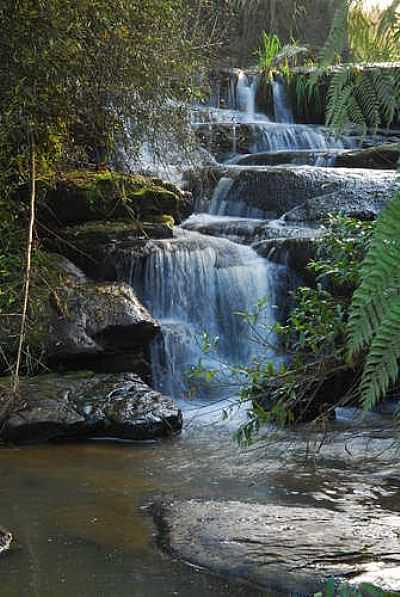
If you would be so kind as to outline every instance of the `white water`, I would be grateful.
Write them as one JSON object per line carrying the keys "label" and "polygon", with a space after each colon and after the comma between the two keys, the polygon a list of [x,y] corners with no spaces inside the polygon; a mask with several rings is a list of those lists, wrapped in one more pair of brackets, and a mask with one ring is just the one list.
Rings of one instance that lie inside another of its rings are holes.
{"label": "white water", "polygon": [[289,105],[285,91],[284,82],[280,77],[274,77],[272,81],[272,87],[274,106],[274,114],[276,122],[292,124],[294,123],[293,113]]}
{"label": "white water", "polygon": [[239,73],[236,91],[239,110],[245,114],[247,119],[250,121],[254,120],[256,109],[256,93],[258,85],[256,77],[250,78],[243,72]]}
{"label": "white water", "polygon": [[[218,369],[219,385],[207,384],[194,380],[199,392],[196,398],[201,400],[233,397],[237,396],[237,387],[232,387],[231,366],[248,364],[260,354],[273,357],[273,350],[255,341],[256,334],[261,334],[269,343],[274,340],[269,328],[275,321],[273,299],[274,277],[279,276],[279,268],[260,257],[249,247],[237,244],[225,239],[206,236],[193,232],[178,230],[177,237],[171,240],[153,241],[150,253],[143,263],[135,268],[132,274],[131,284],[140,291],[145,304],[162,325],[162,336],[154,342],[152,352],[153,380],[157,388],[181,401],[190,398],[190,381],[187,374],[202,361],[205,368]],[[252,330],[239,313],[254,312],[257,302],[268,296],[269,302]],[[206,332],[211,343],[217,338],[215,350],[204,352],[203,338]]]}
{"label": "white water", "polygon": [[[177,228],[173,239],[150,242],[148,256],[137,263],[133,257],[134,268],[130,280],[153,316],[161,322],[162,332],[152,347],[153,383],[157,389],[174,397],[186,413],[193,408],[197,416],[199,404],[226,403],[237,398],[238,388],[234,386],[230,368],[249,364],[255,359],[280,361],[273,346],[274,337],[271,331],[277,315],[276,295],[283,279],[288,276],[286,267],[273,264],[258,256],[252,248],[219,236],[224,234],[241,240],[244,233],[250,235],[257,225],[257,218],[265,219],[265,213],[249,206],[242,195],[232,198],[233,178],[221,177],[204,217],[196,216],[187,224],[187,229]],[[293,124],[280,81],[276,81],[274,94],[278,117],[284,119],[285,123],[275,123],[256,111],[257,78],[240,73],[237,80],[234,105],[224,109],[207,106],[194,109],[192,116],[192,124],[194,128],[208,122],[210,127],[217,123],[231,123],[234,129],[242,124],[251,130],[254,138],[253,151],[312,150],[343,147],[343,141],[331,138],[322,127],[312,127]],[[200,363],[207,369],[217,371],[217,383],[187,377]],[[252,330],[239,313],[252,313],[264,298],[268,303]],[[214,224],[216,236],[206,236],[194,230],[206,222]],[[203,337],[205,332],[213,350],[204,352]],[[196,391],[194,402],[190,402],[193,386]],[[222,406],[215,410],[218,420]],[[204,413],[208,419],[209,409]],[[228,225],[224,228],[224,218]]]}
{"label": "white water", "polygon": [[254,134],[255,138],[252,149],[252,153],[264,152],[267,151],[274,152],[278,151],[315,150],[342,149],[347,146],[351,146],[351,140],[334,137],[322,127],[306,125],[286,124],[279,123],[259,124],[257,123],[254,127]]}
{"label": "white water", "polygon": [[[275,122],[257,110],[256,101],[259,78],[255,75],[247,75],[241,70],[237,76],[235,92],[230,91],[227,107],[221,109],[220,104],[195,107],[192,112],[192,126],[196,128],[208,124],[211,132],[213,127],[219,125],[232,126],[232,152],[235,156],[237,148],[237,139],[240,135],[240,127],[244,126],[251,141],[249,149],[251,153],[287,151],[317,150],[321,151],[338,150],[356,147],[356,143],[352,137],[336,137],[324,127],[318,126],[294,124],[293,115],[282,79],[277,76],[272,82]],[[318,165],[333,165],[334,158],[317,158]]]}

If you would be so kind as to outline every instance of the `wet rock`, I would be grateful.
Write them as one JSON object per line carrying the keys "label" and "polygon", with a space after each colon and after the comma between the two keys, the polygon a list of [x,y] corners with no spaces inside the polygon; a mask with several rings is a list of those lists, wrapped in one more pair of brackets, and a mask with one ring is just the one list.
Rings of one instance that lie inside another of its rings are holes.
{"label": "wet rock", "polygon": [[237,151],[240,153],[249,153],[255,140],[253,128],[249,125],[233,122],[218,123],[208,122],[210,123],[199,124],[194,126],[196,137],[200,144],[218,158],[222,158],[224,155],[234,153]]}
{"label": "wet rock", "polygon": [[317,165],[326,167],[334,164],[337,155],[342,151],[332,149],[330,150],[296,150],[292,151],[286,150],[270,152],[261,152],[254,154],[244,155],[236,160],[236,165],[245,166],[277,166],[286,164],[301,165],[308,165],[312,166]]}
{"label": "wet rock", "polygon": [[10,549],[13,539],[13,537],[12,533],[1,527],[0,528],[0,555],[1,555]]}
{"label": "wet rock", "polygon": [[[226,215],[230,214],[228,205],[232,203],[232,211],[239,200],[248,207],[258,209],[268,218],[278,218],[286,214],[289,221],[317,222],[325,218],[327,213],[339,213],[375,217],[392,196],[396,188],[396,173],[392,171],[328,168],[301,166],[258,166],[249,167],[231,166],[222,170],[224,177],[232,179],[230,186],[224,185],[224,205],[228,206]],[[208,180],[212,180],[209,173]],[[214,201],[218,200],[214,195]]]}
{"label": "wet rock", "polygon": [[172,400],[153,390],[136,375],[128,373],[116,375],[71,374],[65,376],[47,375],[24,380],[21,385],[18,399],[14,406],[14,411],[8,417],[0,432],[0,439],[5,442],[22,443],[32,443],[53,440],[83,439],[87,438],[102,437],[135,440],[148,440],[169,435],[179,431],[182,425],[182,416]]}
{"label": "wet rock", "polygon": [[159,325],[138,300],[130,286],[124,283],[104,284],[96,284],[85,280],[60,289],[51,306],[51,315],[49,323],[46,352],[54,362],[100,355],[147,347],[151,341],[160,331]]}
{"label": "wet rock", "polygon": [[358,219],[364,221],[370,221],[376,219],[380,212],[390,200],[393,196],[395,192],[395,186],[383,188],[379,189],[379,184],[375,191],[371,188],[358,189],[357,187],[340,190],[318,196],[308,198],[304,202],[285,213],[283,217],[284,221],[290,223],[301,223],[306,222],[310,224],[317,223],[326,220],[330,214],[337,214]]}
{"label": "wet rock", "polygon": [[[160,332],[160,325],[150,315],[138,299],[130,285],[123,283],[97,283],[89,280],[73,263],[62,257],[53,254],[51,278],[52,287],[44,290],[41,304],[27,337],[28,345],[41,355],[41,361],[53,368],[73,369],[82,368],[105,372],[119,372],[129,370],[146,377],[150,377],[149,352],[150,341]],[[15,317],[3,319],[0,331],[0,343],[7,370],[7,360],[12,360],[16,352],[18,333],[18,321]]]}
{"label": "wet rock", "polygon": [[377,512],[371,517],[360,508],[351,512],[314,508],[288,507],[237,502],[222,502],[189,500],[158,505],[155,515],[160,526],[160,542],[169,552],[187,562],[206,568],[218,574],[239,578],[261,587],[275,595],[287,595],[292,592],[311,594],[321,589],[322,582],[331,577],[350,579],[379,568],[380,577],[384,578],[388,569],[388,577],[393,579],[391,590],[400,590],[399,579],[393,576],[390,570],[400,563],[400,515]]}
{"label": "wet rock", "polygon": [[62,254],[77,265],[92,279],[101,281],[114,280],[119,276],[113,256],[119,247],[128,245],[136,247],[139,255],[149,238],[160,239],[172,238],[174,221],[171,217],[165,216],[157,223],[144,223],[128,221],[114,222],[105,221],[88,223],[64,228],[58,231],[56,236],[52,236],[45,239],[45,244],[48,250]]}
{"label": "wet rock", "polygon": [[396,169],[400,158],[400,143],[391,143],[381,145],[365,149],[343,152],[336,156],[335,167],[377,169],[387,170],[390,169]]}
{"label": "wet rock", "polygon": [[268,258],[268,260],[288,267],[304,281],[313,286],[316,277],[306,268],[311,261],[316,258],[321,239],[315,236],[307,238],[296,237],[292,238],[278,238],[261,241],[254,244],[253,247],[259,255]]}
{"label": "wet rock", "polygon": [[[57,179],[54,184],[42,182],[45,187],[46,195],[45,201],[39,205],[38,220],[48,226],[61,228],[67,226],[72,226],[95,221],[123,221],[135,219],[144,222],[166,215],[171,216],[177,224],[191,213],[191,204],[189,196],[170,183],[166,183],[159,179],[140,176],[130,176],[110,171],[100,171],[78,170],[71,172],[65,173]],[[21,189],[22,195],[25,190]]]}
{"label": "wet rock", "polygon": [[194,231],[206,235],[226,238],[235,242],[245,244],[250,244],[262,237],[263,227],[267,223],[263,220],[229,217],[210,216],[207,214],[196,214],[187,219],[182,226],[184,229]]}

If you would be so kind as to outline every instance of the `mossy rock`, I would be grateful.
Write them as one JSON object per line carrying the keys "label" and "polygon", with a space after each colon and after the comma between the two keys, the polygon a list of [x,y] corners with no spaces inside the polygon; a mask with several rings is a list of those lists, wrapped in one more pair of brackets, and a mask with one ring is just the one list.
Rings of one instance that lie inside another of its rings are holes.
{"label": "mossy rock", "polygon": [[39,208],[39,220],[44,224],[60,228],[73,225],[102,220],[110,221],[129,220],[145,222],[152,218],[167,215],[173,218],[175,222],[179,223],[191,213],[191,206],[188,197],[175,186],[157,179],[140,176],[129,176],[108,170],[99,172],[84,170],[80,170],[61,174],[53,181],[41,181],[40,186],[40,192],[42,199]]}
{"label": "mossy rock", "polygon": [[172,238],[174,219],[170,216],[161,215],[152,217],[153,222],[114,221],[103,221],[89,222],[75,226],[68,226],[58,232],[56,236],[49,235],[45,240],[45,245],[48,250],[61,254],[75,263],[91,278],[97,280],[115,280],[118,276],[116,265],[113,254],[118,246],[134,245],[139,255],[150,239],[165,239]]}

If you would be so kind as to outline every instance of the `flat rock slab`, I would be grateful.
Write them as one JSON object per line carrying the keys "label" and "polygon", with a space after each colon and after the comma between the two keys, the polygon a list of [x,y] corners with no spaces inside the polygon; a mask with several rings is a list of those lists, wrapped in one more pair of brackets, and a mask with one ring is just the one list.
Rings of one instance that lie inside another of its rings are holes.
{"label": "flat rock slab", "polygon": [[360,509],[351,513],[315,508],[288,507],[237,502],[222,502],[191,500],[159,504],[155,509],[157,519],[160,526],[160,542],[167,551],[184,560],[222,575],[237,577],[269,591],[274,595],[288,595],[292,592],[312,594],[321,588],[321,584],[328,578],[335,577],[353,581],[371,573],[385,584],[385,569],[395,586],[384,587],[395,591],[400,590],[400,578],[392,573],[400,567],[400,515],[378,513],[373,516]]}

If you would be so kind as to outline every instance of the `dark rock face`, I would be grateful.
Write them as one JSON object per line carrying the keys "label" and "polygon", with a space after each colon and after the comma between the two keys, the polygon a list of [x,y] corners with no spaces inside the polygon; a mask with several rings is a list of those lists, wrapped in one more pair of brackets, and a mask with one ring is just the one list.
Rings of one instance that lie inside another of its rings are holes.
{"label": "dark rock face", "polygon": [[[331,577],[352,579],[354,583],[364,574],[379,567],[379,575],[383,578],[400,560],[400,551],[398,537],[400,530],[400,516],[387,516],[377,513],[373,518],[366,517],[362,511],[350,513],[320,508],[287,507],[236,502],[218,502],[189,500],[162,504],[155,509],[161,532],[160,540],[165,548],[177,557],[220,574],[240,578],[260,587],[274,595],[312,594],[321,589],[322,582]],[[391,590],[400,590],[398,577]]]}
{"label": "dark rock face", "polygon": [[400,158],[400,143],[389,143],[365,149],[349,151],[341,153],[336,157],[335,164],[336,167],[352,168],[366,168],[387,170],[390,169],[396,169]]}
{"label": "dark rock face", "polygon": [[134,440],[149,440],[170,435],[181,430],[182,416],[172,400],[151,389],[137,375],[126,373],[117,375],[69,374],[65,376],[53,375],[41,376],[24,381],[21,386],[20,395],[13,412],[7,419],[1,431],[0,438],[3,442],[22,443],[30,443],[54,440],[82,439],[97,437],[104,437]]}
{"label": "dark rock face", "polygon": [[149,354],[149,344],[160,331],[160,327],[137,298],[131,287],[124,283],[96,283],[89,280],[68,260],[60,257],[59,266],[63,274],[63,285],[50,295],[47,317],[44,350],[46,360],[52,367],[74,369],[90,368],[91,370],[110,372],[133,371],[148,379],[150,375]]}
{"label": "dark rock face", "polygon": [[246,154],[250,152],[252,146],[255,141],[255,136],[253,128],[245,124],[229,123],[206,123],[195,126],[195,132],[196,136],[201,145],[209,151],[219,159],[225,155],[231,153],[235,150],[241,153]]}
{"label": "dark rock face", "polygon": [[295,238],[279,238],[264,240],[254,244],[253,247],[261,256],[268,258],[272,262],[288,266],[292,271],[304,281],[312,285],[315,283],[315,276],[306,269],[311,260],[316,258],[321,239],[317,237],[301,238],[301,237]]}
{"label": "dark rock face", "polygon": [[[150,377],[149,346],[154,337],[159,333],[160,327],[137,298],[132,288],[126,283],[97,283],[90,280],[71,262],[61,256],[54,256],[54,288],[44,295],[45,304],[32,332],[41,351],[43,361],[53,369],[87,369],[104,372],[134,371],[147,379]],[[12,359],[15,349],[15,338],[18,334],[18,321],[10,321],[10,325],[2,325],[0,332],[0,342],[3,353]]]}
{"label": "dark rock face", "polygon": [[330,165],[330,160],[336,156],[340,150],[297,150],[293,151],[285,150],[280,151],[268,152],[261,152],[254,154],[245,155],[236,161],[236,165],[245,166],[277,166],[286,164],[301,165],[307,165],[314,166],[317,160],[319,161],[321,166],[326,166]]}
{"label": "dark rock face", "polygon": [[96,284],[85,281],[69,287],[65,287],[60,290],[59,298],[61,307],[59,312],[53,307],[49,328],[48,342],[46,351],[53,361],[99,355],[148,346],[151,340],[158,334],[160,327],[138,300],[130,286],[124,283],[104,284]]}
{"label": "dark rock face", "polygon": [[148,239],[154,238],[159,239],[173,238],[173,219],[168,223],[153,223],[113,222],[94,222],[68,227],[58,231],[57,237],[47,238],[45,242],[48,249],[63,255],[75,263],[92,279],[102,281],[115,280],[118,275],[113,257],[116,250],[122,246],[135,246],[139,256]]}
{"label": "dark rock face", "polygon": [[150,222],[164,215],[168,215],[178,223],[191,213],[191,204],[189,196],[170,183],[165,183],[159,179],[140,176],[129,176],[109,171],[97,172],[83,170],[69,173],[57,180],[55,185],[46,187],[46,199],[39,207],[38,220],[48,225],[59,228],[97,221],[132,221],[132,216],[142,222]]}

